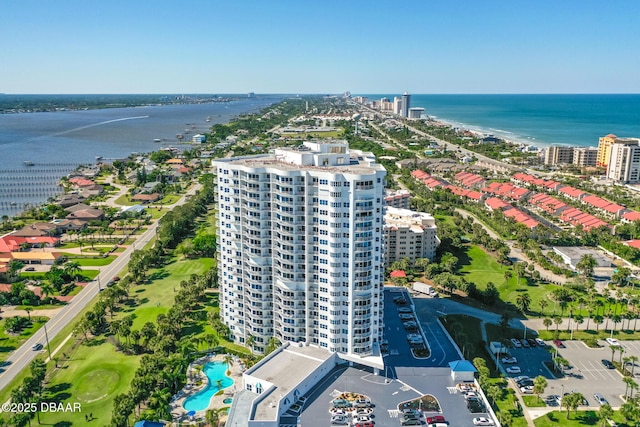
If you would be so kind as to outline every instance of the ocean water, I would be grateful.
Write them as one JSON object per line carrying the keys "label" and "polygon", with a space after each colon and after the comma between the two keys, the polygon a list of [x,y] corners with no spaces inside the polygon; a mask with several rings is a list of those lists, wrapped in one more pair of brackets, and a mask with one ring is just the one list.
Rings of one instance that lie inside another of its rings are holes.
{"label": "ocean water", "polygon": [[[636,94],[520,95],[439,95],[411,94],[411,107],[423,107],[428,115],[457,126],[490,134],[514,141],[540,146],[555,144],[582,146],[597,146],[598,138],[611,133],[623,137],[640,137],[640,95]],[[364,95],[371,99],[379,99],[384,96],[391,100],[400,94],[390,95]]]}
{"label": "ocean water", "polygon": [[[189,141],[194,134],[205,132],[215,123],[226,123],[240,114],[256,112],[269,105],[279,101],[281,97],[267,96],[222,103],[196,104],[181,104],[93,110],[11,114],[0,114],[0,215],[15,215],[29,205],[41,203],[60,191],[56,182],[81,164],[94,164],[98,155],[108,160],[126,157],[133,152],[149,152],[168,146],[189,148],[189,145],[180,145],[176,135],[181,133]],[[34,166],[26,166],[24,162],[32,162]],[[160,139],[161,143],[155,143],[154,139]]]}

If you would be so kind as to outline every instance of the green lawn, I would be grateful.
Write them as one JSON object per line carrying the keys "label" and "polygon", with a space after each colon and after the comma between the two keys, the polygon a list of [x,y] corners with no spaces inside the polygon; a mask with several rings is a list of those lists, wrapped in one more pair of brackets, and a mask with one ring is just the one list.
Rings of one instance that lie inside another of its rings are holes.
{"label": "green lawn", "polygon": [[92,258],[73,258],[73,262],[77,263],[81,266],[105,266],[110,264],[116,259],[116,255],[110,255],[106,257]]}
{"label": "green lawn", "polygon": [[132,379],[139,364],[139,357],[127,356],[114,350],[114,346],[110,343],[105,342],[104,338],[97,338],[92,346],[80,345],[75,352],[69,354],[69,360],[59,361],[61,368],[57,370],[45,392],[45,401],[77,402],[81,404],[82,413],[41,413],[41,424],[37,424],[37,419],[32,421],[32,425],[87,425],[84,416],[92,412],[94,419],[90,425],[108,425],[111,418],[112,403],[115,396],[128,390]]}
{"label": "green lawn", "polygon": [[137,204],[139,204],[138,203],[131,200],[131,196],[128,194],[124,194],[116,199],[114,202],[115,204],[123,206],[133,206]]}
{"label": "green lawn", "polygon": [[126,308],[121,312],[123,316],[135,313],[135,318],[132,329],[139,329],[148,321],[154,322],[157,315],[168,311],[169,307],[173,305],[174,301],[174,289],[178,289],[181,281],[188,280],[192,274],[201,274],[210,269],[215,264],[215,259],[211,258],[199,258],[201,259],[182,260],[173,260],[163,267],[159,269],[150,270],[147,276],[151,279],[149,283],[130,288],[130,296],[136,296],[139,305]]}
{"label": "green lawn", "polygon": [[532,395],[528,395],[530,396],[522,396],[522,398],[524,402],[527,407],[546,407],[546,405],[543,399],[541,397],[539,400],[538,396]]}
{"label": "green lawn", "polygon": [[6,360],[10,355],[10,353],[19,347],[37,331],[49,319],[45,317],[31,316],[32,324],[30,327],[26,328],[19,334],[10,334],[5,331],[5,319],[0,320],[0,361]]}
{"label": "green lawn", "polygon": [[[568,418],[566,410],[564,411],[554,411],[547,414],[534,420],[535,427],[554,427],[558,426],[567,427],[590,426],[599,426],[600,424],[596,411],[579,411],[570,413]],[[617,410],[614,414],[613,419],[619,427],[628,426],[624,422],[623,418]]]}
{"label": "green lawn", "polygon": [[[485,251],[481,247],[474,245],[463,246],[463,250],[455,252],[454,255],[459,258],[460,274],[469,282],[475,283],[478,289],[482,290],[486,289],[487,283],[492,282],[496,287],[500,293],[501,300],[515,309],[515,303],[518,296],[526,291],[531,299],[531,303],[530,310],[534,312],[539,311],[539,301],[543,299],[548,300],[548,295],[555,289],[559,288],[559,286],[550,284],[534,283],[531,279],[528,284],[524,279],[521,279],[519,285],[517,279],[514,274],[507,283],[504,273],[512,267],[499,264],[493,256]],[[548,305],[552,305],[550,301]]]}

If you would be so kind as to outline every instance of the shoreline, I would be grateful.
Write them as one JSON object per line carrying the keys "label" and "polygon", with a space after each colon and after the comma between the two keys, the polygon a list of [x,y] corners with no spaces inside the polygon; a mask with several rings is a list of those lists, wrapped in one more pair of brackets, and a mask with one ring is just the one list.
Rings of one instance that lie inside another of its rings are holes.
{"label": "shoreline", "polygon": [[[506,95],[496,94],[423,94],[415,93],[411,95],[410,107],[424,108],[424,114],[454,126],[488,134],[517,143],[532,145],[542,148],[554,145],[577,147],[597,147],[600,138],[608,134],[614,134],[620,137],[637,137],[640,132],[640,125],[637,120],[640,110],[640,94],[615,95],[603,94],[543,94],[539,95],[521,94]],[[380,100],[384,98],[390,103],[400,94],[357,94],[366,98],[366,103],[376,102],[377,106],[381,106]],[[390,105],[384,107],[390,110]]]}
{"label": "shoreline", "polygon": [[578,147],[597,147],[597,145],[591,146],[586,146],[571,144],[565,144],[544,142],[537,140],[534,138],[530,139],[520,136],[513,132],[505,130],[479,127],[481,126],[468,125],[464,123],[448,119],[444,119],[436,116],[426,115],[428,120],[445,125],[451,128],[458,128],[464,131],[468,131],[479,136],[485,136],[492,135],[498,137],[506,142],[521,146],[531,146],[536,147],[539,151],[554,145]]}

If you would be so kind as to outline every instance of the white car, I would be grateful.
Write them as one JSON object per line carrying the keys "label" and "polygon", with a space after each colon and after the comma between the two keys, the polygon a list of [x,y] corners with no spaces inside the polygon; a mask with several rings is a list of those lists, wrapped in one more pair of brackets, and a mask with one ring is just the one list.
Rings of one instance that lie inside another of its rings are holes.
{"label": "white car", "polygon": [[331,424],[334,425],[347,425],[350,423],[349,422],[346,416],[333,416],[331,419]]}
{"label": "white car", "polygon": [[473,423],[474,425],[483,426],[490,426],[494,425],[493,421],[488,418],[484,417],[477,417],[473,419]]}
{"label": "white car", "polygon": [[539,338],[536,338],[535,340],[538,345],[538,346],[542,347],[546,347],[546,343],[544,342],[545,341]]}
{"label": "white car", "polygon": [[521,342],[517,339],[515,338],[513,338],[510,340],[513,346],[517,348],[521,348],[522,346]]}
{"label": "white car", "polygon": [[513,366],[506,368],[506,372],[510,374],[520,374],[521,372],[521,368],[518,366]]}
{"label": "white car", "polygon": [[521,393],[525,394],[529,394],[533,393],[533,386],[522,386],[524,387],[520,387],[520,389]]}
{"label": "white car", "polygon": [[356,421],[358,423],[372,423],[373,421],[371,417],[369,416],[363,415],[359,415],[361,416],[357,416]]}
{"label": "white car", "polygon": [[516,364],[517,362],[517,358],[515,357],[510,357],[506,358],[507,357],[503,358],[502,357],[501,362],[504,364]]}
{"label": "white car", "polygon": [[605,340],[609,345],[614,346],[620,346],[620,344],[618,340],[614,338],[606,338],[606,340]]}

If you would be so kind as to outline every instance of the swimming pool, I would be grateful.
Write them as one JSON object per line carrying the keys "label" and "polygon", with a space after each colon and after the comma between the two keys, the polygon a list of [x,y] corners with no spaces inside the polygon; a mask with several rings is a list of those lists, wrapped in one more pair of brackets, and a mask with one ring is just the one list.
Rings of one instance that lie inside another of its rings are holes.
{"label": "swimming pool", "polygon": [[219,390],[232,386],[234,382],[230,377],[226,376],[226,372],[228,369],[228,365],[223,362],[209,362],[204,365],[203,370],[208,379],[208,384],[204,389],[189,397],[183,402],[184,409],[188,411],[202,411],[208,408],[210,403],[211,397],[216,394]]}

